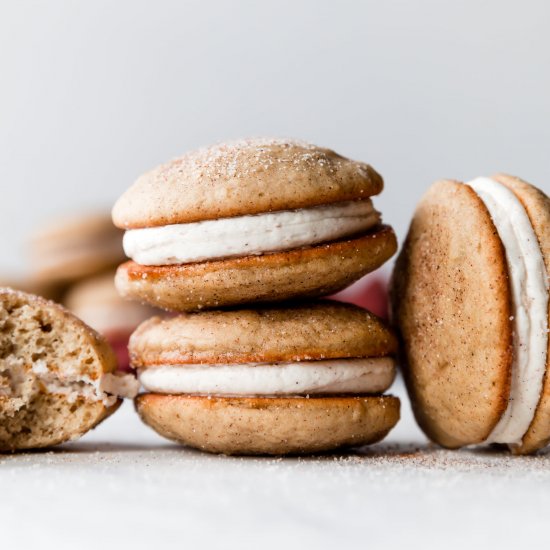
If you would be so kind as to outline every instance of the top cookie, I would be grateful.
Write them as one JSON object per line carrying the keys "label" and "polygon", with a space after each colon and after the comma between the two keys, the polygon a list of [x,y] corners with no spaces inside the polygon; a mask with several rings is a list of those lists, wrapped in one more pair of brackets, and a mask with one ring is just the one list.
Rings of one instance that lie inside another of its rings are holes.
{"label": "top cookie", "polygon": [[141,324],[131,337],[129,347],[133,367],[140,368],[158,365],[205,363],[235,363],[296,361],[387,356],[396,353],[397,342],[393,333],[383,322],[370,312],[356,306],[327,300],[307,304],[240,310],[220,310],[182,314],[176,317],[163,319],[154,317]]}
{"label": "top cookie", "polygon": [[479,443],[487,438],[505,410],[509,393],[512,362],[511,298],[504,248],[487,209],[471,187],[455,181],[444,180],[435,183],[424,196],[416,208],[407,237],[395,266],[391,287],[393,318],[402,341],[403,370],[417,421],[428,437],[441,445],[452,448]]}
{"label": "top cookie", "polygon": [[342,157],[333,151],[306,143],[284,139],[259,138],[220,144],[187,153],[143,175],[122,195],[113,208],[113,220],[116,226],[126,229],[166,225],[316,206],[335,202],[361,199],[380,193],[383,187],[382,177],[370,165]]}

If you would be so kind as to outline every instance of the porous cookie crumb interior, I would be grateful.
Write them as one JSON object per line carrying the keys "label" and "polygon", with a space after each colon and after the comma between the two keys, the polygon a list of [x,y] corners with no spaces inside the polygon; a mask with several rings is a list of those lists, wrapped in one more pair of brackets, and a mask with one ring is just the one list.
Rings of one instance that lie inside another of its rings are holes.
{"label": "porous cookie crumb interior", "polygon": [[100,384],[102,372],[114,370],[115,362],[110,363],[108,354],[102,357],[101,342],[95,340],[94,334],[75,318],[53,304],[22,293],[4,290],[0,292],[0,449],[31,447],[53,444],[79,435],[97,423],[105,415],[106,407],[116,404],[116,397],[106,395],[101,391]]}
{"label": "porous cookie crumb interior", "polygon": [[29,449],[52,446],[69,440],[78,438],[118,408],[118,402],[110,408],[106,408],[101,402],[87,402],[79,396],[73,403],[68,403],[64,396],[40,393],[36,395],[13,415],[6,411],[0,397],[0,451]]}

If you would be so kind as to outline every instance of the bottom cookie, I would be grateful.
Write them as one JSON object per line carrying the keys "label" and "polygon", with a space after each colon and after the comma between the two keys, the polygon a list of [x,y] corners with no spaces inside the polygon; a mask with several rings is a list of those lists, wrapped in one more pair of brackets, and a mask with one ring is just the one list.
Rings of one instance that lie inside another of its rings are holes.
{"label": "bottom cookie", "polygon": [[260,455],[306,454],[371,444],[383,439],[399,420],[400,403],[398,398],[390,396],[346,397],[289,397],[285,398],[251,397],[210,397],[148,393],[138,396],[135,401],[137,411],[144,422],[164,437],[207,452],[227,454]]}

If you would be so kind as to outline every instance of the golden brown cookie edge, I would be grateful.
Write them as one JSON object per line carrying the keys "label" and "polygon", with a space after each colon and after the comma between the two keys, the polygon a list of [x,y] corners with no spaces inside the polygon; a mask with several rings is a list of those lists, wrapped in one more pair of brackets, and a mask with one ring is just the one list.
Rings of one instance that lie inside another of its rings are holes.
{"label": "golden brown cookie edge", "polygon": [[[483,442],[493,429],[506,407],[509,394],[512,356],[511,301],[504,250],[486,207],[470,187],[452,180],[442,180],[434,184],[423,197],[416,210],[404,245],[396,263],[391,283],[391,297],[393,317],[401,343],[403,371],[416,419],[429,438],[445,447],[454,448]],[[475,311],[463,312],[459,306],[471,307],[475,303],[486,313],[485,326],[468,332],[468,327],[477,319]],[[485,255],[482,263],[486,273],[476,281],[467,258],[481,259],[480,253]],[[448,361],[457,344],[462,347],[460,371]],[[486,339],[491,334],[496,335],[494,341],[486,343],[487,360],[480,358],[480,335]],[[480,298],[478,290],[464,299],[470,288],[480,284],[484,299]],[[450,253],[462,255],[452,267],[449,261]],[[472,369],[468,367],[468,353],[473,358]],[[457,236],[463,240],[463,246],[457,248]],[[461,330],[466,331],[460,341]]]}
{"label": "golden brown cookie edge", "polygon": [[143,394],[136,399],[136,408],[142,420],[161,435],[179,443],[212,453],[247,455],[268,455],[307,454],[335,450],[345,447],[356,447],[377,442],[383,438],[399,421],[400,400],[392,396],[370,397],[337,397],[315,398],[296,397],[286,398],[227,398],[178,395]]}

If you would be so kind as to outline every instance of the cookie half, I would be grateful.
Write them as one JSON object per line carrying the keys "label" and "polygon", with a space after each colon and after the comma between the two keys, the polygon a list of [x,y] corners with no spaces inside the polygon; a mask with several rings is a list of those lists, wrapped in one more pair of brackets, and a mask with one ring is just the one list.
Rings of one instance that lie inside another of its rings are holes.
{"label": "cookie half", "polygon": [[0,290],[0,452],[47,447],[78,438],[116,410],[120,404],[120,396],[133,396],[137,390],[135,378],[115,375],[116,361],[114,354],[103,338],[63,308],[53,303],[32,295],[4,288]]}
{"label": "cookie half", "polygon": [[33,279],[42,285],[65,285],[113,268],[125,258],[122,246],[122,232],[113,225],[109,215],[100,213],[92,213],[74,217],[63,218],[36,231],[30,241],[30,251]]}
{"label": "cookie half", "polygon": [[169,318],[154,317],[142,323],[132,336],[130,346],[132,364],[138,368],[160,365],[227,363],[274,362],[349,358],[394,356],[397,350],[397,341],[392,331],[376,316],[364,309],[352,305],[327,300],[288,307],[266,307],[224,311],[211,311],[183,314]]}
{"label": "cookie half", "polygon": [[383,224],[369,197],[382,191],[383,179],[367,164],[344,158],[330,150],[291,140],[256,139],[224,144],[189,153],[141,177],[115,204],[112,217],[116,225],[126,231],[123,242],[126,254],[133,260],[119,268],[116,284],[122,295],[177,311],[236,305],[253,301],[282,301],[298,296],[315,297],[340,290],[382,264],[396,251],[396,240],[392,229]]}
{"label": "cookie half", "polygon": [[147,393],[136,400],[137,410],[144,421],[165,436],[205,450],[230,454],[263,454],[306,453],[368,443],[382,438],[398,420],[399,400],[379,397],[393,382],[396,339],[386,325],[372,314],[355,306],[327,301],[295,306],[189,313],[168,319],[153,318],[139,327],[130,340],[131,360]]}
{"label": "cookie half", "polygon": [[[550,199],[545,193],[519,178],[503,174],[498,174],[492,178],[508,187],[517,197],[522,204],[530,220],[540,248],[546,271],[547,279],[550,272]],[[523,437],[521,443],[515,445],[512,450],[519,454],[531,453],[546,446],[550,443],[550,339],[547,338],[546,353],[546,367],[539,401],[530,425]],[[550,326],[550,302],[548,308],[548,322],[546,326]]]}
{"label": "cookie half", "polygon": [[211,453],[258,455],[306,454],[349,447],[357,447],[374,443],[383,439],[399,420],[400,400],[391,396],[373,397],[257,398],[233,398],[151,394],[140,395],[136,400],[136,408],[143,421],[164,437]]}
{"label": "cookie half", "polygon": [[122,299],[114,287],[114,271],[88,278],[70,287],[64,298],[64,303],[66,307],[87,324],[106,337],[124,336],[126,340],[139,324],[159,311],[158,310]]}
{"label": "cookie half", "polygon": [[[547,362],[548,291],[547,280],[548,236],[544,229],[549,210],[546,196],[534,187],[507,176],[475,179],[468,184],[450,181],[436,182],[417,207],[405,244],[396,264],[392,284],[392,300],[394,319],[403,342],[404,370],[416,418],[429,437],[444,446],[453,448],[485,442],[507,443],[514,452],[530,452],[546,443],[549,428],[543,425],[547,407],[544,391]],[[529,287],[536,279],[539,289],[532,298]],[[531,358],[525,358],[524,348],[532,351]],[[524,283],[528,272],[530,284]]]}
{"label": "cookie half", "polygon": [[348,159],[328,149],[297,140],[270,138],[255,138],[219,144],[189,152],[144,174],[122,195],[113,208],[113,221],[119,228],[128,229],[163,226],[293,209],[302,209],[336,202],[359,200],[380,193],[383,188],[383,179],[369,164]]}

